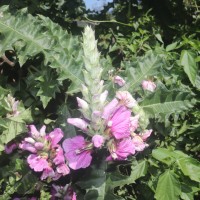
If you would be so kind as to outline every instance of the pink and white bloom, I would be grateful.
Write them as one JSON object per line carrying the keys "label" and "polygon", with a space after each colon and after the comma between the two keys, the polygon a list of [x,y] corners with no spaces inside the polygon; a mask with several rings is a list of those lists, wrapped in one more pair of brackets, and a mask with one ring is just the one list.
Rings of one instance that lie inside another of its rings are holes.
{"label": "pink and white bloom", "polygon": [[91,162],[92,158],[91,154],[92,146],[94,145],[90,145],[93,143],[87,143],[84,138],[85,137],[80,136],[76,136],[76,137],[65,139],[63,143],[63,148],[65,152],[65,156],[69,163],[69,167],[75,170],[82,168],[85,168],[89,166]]}
{"label": "pink and white bloom", "polygon": [[142,133],[141,134],[142,139],[143,139],[145,142],[147,138],[150,137],[151,133],[152,133],[152,129],[148,130],[146,130]]}
{"label": "pink and white bloom", "polygon": [[151,135],[152,131],[153,130],[145,130],[145,132],[140,134],[133,134],[132,141],[135,147],[135,150],[138,151],[143,151],[147,146],[148,148],[148,144],[146,143],[145,142],[147,138]]}
{"label": "pink and white bloom", "polygon": [[59,165],[58,165],[56,169],[56,171],[60,174],[64,175],[64,176],[70,173],[70,170],[68,166],[64,163],[63,163]]}
{"label": "pink and white bloom", "polygon": [[134,146],[136,151],[143,151],[145,148],[146,147],[148,146],[142,139],[139,135],[135,135],[132,139],[132,142]]}
{"label": "pink and white bloom", "polygon": [[111,155],[109,157],[108,156],[106,160],[126,160],[129,155],[133,155],[135,154],[135,150],[134,146],[130,137],[128,138],[124,138],[123,140],[117,141],[111,140],[108,144],[108,149]]}
{"label": "pink and white bloom", "polygon": [[137,102],[128,91],[120,91],[116,92],[116,98],[121,102],[119,103],[127,107],[127,108],[131,108],[130,109],[136,106],[137,104]]}
{"label": "pink and white bloom", "polygon": [[106,120],[108,119],[119,106],[119,102],[115,97],[112,101],[105,106],[102,114],[102,118]]}
{"label": "pink and white bloom", "polygon": [[133,132],[138,128],[139,124],[139,115],[135,115],[134,117],[130,117],[130,131]]}
{"label": "pink and white bloom", "polygon": [[156,85],[153,81],[149,80],[143,80],[142,83],[142,88],[145,90],[149,91],[154,92],[156,88]]}
{"label": "pink and white bloom", "polygon": [[114,79],[114,83],[115,83],[122,87],[123,86],[124,86],[126,82],[125,81],[122,77],[118,76],[115,76]]}
{"label": "pink and white bloom", "polygon": [[67,121],[68,123],[73,125],[77,127],[78,128],[79,128],[84,131],[87,131],[87,128],[89,124],[84,120],[79,118],[68,118]]}
{"label": "pink and white bloom", "polygon": [[97,148],[99,148],[103,145],[104,141],[104,137],[100,135],[96,134],[98,135],[94,135],[92,138],[93,145]]}
{"label": "pink and white bloom", "polygon": [[117,139],[120,139],[131,136],[130,135],[130,121],[131,111],[124,106],[121,106],[121,107],[117,109],[109,120],[108,119],[107,125],[109,128],[112,135]]}
{"label": "pink and white bloom", "polygon": [[41,128],[39,132],[34,125],[30,125],[28,126],[30,130],[30,132],[29,132],[31,137],[36,138],[45,136],[46,134],[45,129],[46,131],[46,127],[44,124]]}

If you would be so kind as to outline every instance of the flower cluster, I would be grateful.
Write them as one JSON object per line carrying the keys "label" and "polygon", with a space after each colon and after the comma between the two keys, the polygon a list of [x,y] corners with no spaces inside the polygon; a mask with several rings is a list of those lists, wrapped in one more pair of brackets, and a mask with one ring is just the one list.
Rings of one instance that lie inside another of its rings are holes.
{"label": "flower cluster", "polygon": [[[90,126],[96,121],[91,121],[85,118],[84,119],[78,118],[68,118],[67,122],[81,129],[89,136],[92,135],[91,141],[86,141],[83,136],[77,136],[73,138],[67,139],[64,140],[63,145],[66,157],[69,162],[69,166],[73,169],[85,168],[89,166],[91,162],[92,158],[91,154],[94,148],[107,148],[110,154],[107,158],[107,160],[125,160],[130,155],[134,155],[138,151],[143,151],[145,147],[147,147],[146,139],[151,135],[152,130],[147,130],[139,131],[141,130],[139,122],[140,114],[132,116],[132,110],[138,106],[136,101],[129,92],[125,91],[118,91],[115,98],[105,106],[102,110],[95,111],[91,114],[97,113],[98,122],[97,125],[101,128],[93,130],[95,126]],[[98,130],[96,134],[93,134],[96,130]],[[78,100],[80,107],[80,100]],[[98,131],[103,130],[100,132]]]}
{"label": "flower cluster", "polygon": [[60,178],[62,176],[69,174],[70,170],[68,166],[66,164],[62,147],[58,144],[63,137],[63,132],[58,128],[55,129],[47,135],[45,134],[46,127],[44,126],[43,125],[39,132],[34,125],[30,125],[29,127],[30,131],[29,133],[29,137],[26,137],[19,145],[20,148],[28,151],[32,153],[28,156],[27,161],[31,169],[32,169],[36,172],[42,172],[41,179],[42,180],[49,178],[56,180]]}
{"label": "flower cluster", "polygon": [[[97,42],[95,39],[93,30],[87,26],[83,34],[83,40],[84,60],[85,68],[83,71],[84,79],[84,83],[82,86],[82,93],[83,97],[82,99],[77,97],[77,101],[79,109],[82,114],[82,118],[68,118],[66,122],[78,128],[83,132],[84,136],[80,135],[72,138],[65,139],[63,143],[63,148],[65,152],[65,156],[69,163],[69,167],[75,170],[88,167],[91,163],[94,149],[106,148],[108,151],[108,155],[107,160],[125,160],[128,156],[133,155],[138,151],[142,151],[147,145],[145,141],[151,134],[152,130],[146,130],[148,120],[144,115],[143,110],[139,107],[137,102],[128,91],[117,91],[114,99],[108,103],[107,101],[108,91],[104,89],[104,82],[101,78],[103,69],[101,67],[99,60],[100,55],[97,49]],[[126,84],[125,80],[119,76],[115,76],[112,81],[119,86],[122,87]],[[87,136],[85,139],[84,135]]]}

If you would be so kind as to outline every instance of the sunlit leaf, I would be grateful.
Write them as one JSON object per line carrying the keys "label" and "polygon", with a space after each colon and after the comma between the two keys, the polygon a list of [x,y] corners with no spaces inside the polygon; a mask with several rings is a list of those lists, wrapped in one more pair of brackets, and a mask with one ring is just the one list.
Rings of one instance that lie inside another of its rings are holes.
{"label": "sunlit leaf", "polygon": [[178,200],[179,198],[180,192],[181,194],[181,189],[179,181],[176,176],[174,172],[169,170],[166,171],[166,172],[161,175],[160,176],[158,181],[156,190],[155,194],[155,198],[158,200]]}
{"label": "sunlit leaf", "polygon": [[198,66],[195,60],[197,56],[193,51],[188,50],[184,50],[181,52],[181,56],[180,60],[181,64],[184,68],[184,70],[193,86],[195,86],[196,79],[198,70]]}
{"label": "sunlit leaf", "polygon": [[184,175],[189,176],[191,180],[193,180],[197,182],[200,182],[200,163],[196,160],[190,157],[186,158],[184,158],[177,160],[178,165],[183,173]]}

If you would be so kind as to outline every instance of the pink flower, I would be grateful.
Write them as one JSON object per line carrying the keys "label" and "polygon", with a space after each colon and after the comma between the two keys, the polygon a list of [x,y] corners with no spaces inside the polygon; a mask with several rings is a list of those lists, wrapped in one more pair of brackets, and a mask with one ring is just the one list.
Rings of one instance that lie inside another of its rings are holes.
{"label": "pink flower", "polygon": [[133,132],[138,128],[139,124],[139,115],[137,115],[133,117],[130,117],[130,131]]}
{"label": "pink flower", "polygon": [[111,118],[108,122],[107,124],[110,129],[110,130],[112,134],[116,139],[121,139],[130,136],[130,121],[131,111],[126,108],[125,106],[121,106],[121,107],[117,109]]}
{"label": "pink flower", "polygon": [[131,155],[135,154],[135,150],[134,146],[130,137],[128,138],[124,138],[123,140],[119,141],[113,141],[115,140],[111,141],[108,145],[108,148],[111,154],[106,160],[113,160],[111,159],[118,160],[123,160],[127,159],[128,156]]}
{"label": "pink flower", "polygon": [[65,152],[65,156],[69,163],[69,167],[75,170],[88,167],[90,164],[92,159],[91,154],[91,148],[93,147],[89,147],[87,143],[85,142],[84,137],[80,136],[76,136],[76,137],[69,139],[65,139],[63,143],[63,148]]}
{"label": "pink flower", "polygon": [[35,144],[34,145],[37,150],[42,150],[44,148],[44,144],[40,142],[35,142]]}
{"label": "pink flower", "polygon": [[59,146],[56,150],[56,154],[53,160],[53,162],[57,165],[58,165],[65,162],[64,154],[63,149]]}
{"label": "pink flower", "polygon": [[40,178],[42,179],[40,180],[43,180],[49,177],[51,177],[51,178],[55,176],[55,173],[53,169],[49,166],[44,169],[42,174]]}
{"label": "pink flower", "polygon": [[145,132],[141,134],[141,136],[144,141],[151,135],[152,131],[152,129],[148,130],[145,130]]}
{"label": "pink flower", "polygon": [[12,153],[17,147],[17,144],[15,143],[9,142],[11,143],[8,143],[5,147],[5,153],[8,154]]}
{"label": "pink flower", "polygon": [[79,118],[68,118],[67,121],[68,123],[73,125],[79,128],[84,131],[88,131],[87,130],[88,123],[85,121]]}
{"label": "pink flower", "polygon": [[51,131],[47,137],[51,142],[51,147],[53,147],[53,148],[57,146],[58,142],[60,142],[60,141],[63,137],[63,133],[61,129],[59,128],[55,128],[52,132]]}
{"label": "pink flower", "polygon": [[143,80],[142,83],[142,87],[144,90],[148,90],[149,91],[154,92],[156,88],[156,85],[153,81],[149,80]]}
{"label": "pink flower", "polygon": [[132,108],[137,105],[137,102],[128,91],[118,91],[116,94],[117,99],[121,102],[119,103],[127,107],[128,108]]}
{"label": "pink flower", "polygon": [[45,130],[46,130],[46,126],[44,124],[40,130],[39,132],[34,125],[29,125],[30,133],[30,135],[34,138],[42,137],[46,135]]}
{"label": "pink flower", "polygon": [[64,175],[64,176],[70,173],[70,171],[69,167],[65,164],[63,164],[65,163],[58,165],[56,169],[58,173]]}
{"label": "pink flower", "polygon": [[110,103],[106,105],[103,111],[102,118],[106,119],[107,120],[116,109],[117,109],[119,101],[115,98],[110,102]]}
{"label": "pink flower", "polygon": [[19,144],[19,148],[24,149],[22,150],[26,150],[32,153],[36,153],[37,151],[34,145],[29,143],[25,141],[21,141],[23,142]]}
{"label": "pink flower", "polygon": [[30,167],[31,168],[36,172],[40,172],[49,167],[49,165],[46,159],[40,156],[38,156],[34,154],[30,154],[27,159],[27,161]]}
{"label": "pink flower", "polygon": [[144,142],[140,136],[139,135],[135,135],[132,139],[132,142],[134,146],[136,151],[143,151],[144,150],[146,146],[149,146],[145,143]]}
{"label": "pink flower", "polygon": [[100,135],[96,134],[98,135],[94,135],[92,138],[92,141],[93,143],[96,148],[99,148],[103,145],[104,141],[104,137]]}
{"label": "pink flower", "polygon": [[143,151],[148,145],[149,144],[145,143],[145,141],[151,134],[152,130],[145,130],[145,132],[141,134],[138,135],[136,134],[133,136],[132,141],[135,147],[136,151]]}
{"label": "pink flower", "polygon": [[118,84],[120,86],[124,86],[126,82],[125,81],[124,79],[119,76],[115,76],[114,79],[114,83]]}

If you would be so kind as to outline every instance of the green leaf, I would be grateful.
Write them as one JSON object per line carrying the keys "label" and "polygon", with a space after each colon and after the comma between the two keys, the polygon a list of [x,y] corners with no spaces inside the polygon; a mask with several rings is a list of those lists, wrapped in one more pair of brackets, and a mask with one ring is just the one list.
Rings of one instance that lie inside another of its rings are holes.
{"label": "green leaf", "polygon": [[195,99],[192,98],[190,94],[186,92],[175,91],[170,91],[162,89],[157,89],[152,95],[142,101],[140,105],[143,109],[143,110],[148,116],[152,118],[155,117],[160,117],[161,119],[165,119],[165,116],[169,115],[173,113],[179,113],[183,111],[188,110],[192,108],[196,102]]}
{"label": "green leaf", "polygon": [[155,159],[168,165],[170,165],[174,163],[176,161],[183,158],[187,158],[190,157],[186,154],[185,154],[181,151],[163,148],[157,148],[152,151],[152,155]]}
{"label": "green leaf", "polygon": [[144,80],[147,78],[155,75],[158,74],[160,69],[164,63],[163,64],[163,59],[157,55],[156,55],[152,52],[150,51],[146,53],[144,57],[138,58],[133,62],[128,62],[124,63],[124,64],[126,68],[126,72],[128,79],[125,86],[121,88],[123,89],[121,90],[130,90],[128,91],[136,90],[138,86],[140,86],[143,80]]}
{"label": "green leaf", "polygon": [[167,51],[169,52],[170,51],[174,50],[177,46],[177,42],[174,42],[174,43],[167,45],[166,50]]}
{"label": "green leaf", "polygon": [[180,184],[177,178],[176,179],[176,175],[173,171],[167,170],[166,172],[161,175],[160,176],[158,181],[156,190],[155,194],[155,198],[158,200],[178,200],[179,198],[180,192],[181,194],[181,189]]}
{"label": "green leaf", "polygon": [[45,109],[51,99],[56,97],[55,96],[56,92],[58,92],[60,91],[58,86],[59,84],[59,83],[56,79],[55,72],[48,68],[42,68],[42,72],[41,70],[39,77],[38,76],[35,80],[39,81],[38,82],[36,86],[34,87],[39,88],[39,89],[37,93],[37,96],[39,96],[41,101],[42,101],[43,106]]}
{"label": "green leaf", "polygon": [[164,43],[160,34],[155,34],[155,36],[158,40],[159,41],[163,44]]}
{"label": "green leaf", "polygon": [[193,86],[197,85],[194,83],[196,82],[196,78],[198,70],[198,66],[195,60],[197,56],[195,52],[187,50],[183,50],[181,53],[180,61],[182,66],[184,67],[184,70],[188,77],[190,81],[193,85]]}
{"label": "green leaf", "polygon": [[[0,33],[1,31],[0,38],[1,42],[0,47],[0,54],[3,54],[5,50],[12,50],[13,48],[17,50],[17,52],[20,56],[20,57],[19,61],[21,65],[25,63],[27,59],[31,56],[34,56],[40,53],[44,52],[45,49],[51,49],[53,45],[51,38],[46,37],[36,17],[33,17],[29,14],[27,14],[25,9],[20,11],[16,12],[14,16],[9,13],[8,11],[8,7],[5,6],[0,8],[0,12],[2,12],[3,16],[0,20]],[[18,42],[21,41],[21,43],[19,47]]]}
{"label": "green leaf", "polygon": [[[22,133],[26,132],[27,131],[26,124],[27,123],[32,121],[32,118],[30,110],[24,108],[21,101],[17,107],[17,111],[19,111],[19,114],[17,115],[16,116],[11,113],[7,113],[7,117],[3,118],[0,117],[0,129],[2,129],[2,131],[0,134],[0,151],[3,151],[4,149],[4,145],[6,144]],[[6,99],[7,98],[3,99],[6,100]],[[12,106],[11,104],[10,106]]]}
{"label": "green leaf", "polygon": [[112,181],[112,185],[113,187],[122,186],[126,184],[130,184],[135,182],[137,179],[146,175],[148,167],[148,162],[145,160],[141,161],[141,162],[131,166],[131,172],[130,176],[126,176],[122,175],[119,171],[114,172],[116,173],[111,173],[109,176],[110,180]]}
{"label": "green leaf", "polygon": [[47,28],[48,30],[46,33],[48,37],[53,39],[57,42],[56,43],[53,48],[53,51],[46,51],[45,54],[47,58],[48,56],[51,63],[50,62],[50,67],[55,68],[56,68],[58,75],[59,75],[58,80],[61,81],[68,79],[70,79],[72,82],[68,89],[67,93],[72,94],[76,92],[79,92],[81,87],[80,87],[83,82],[83,77],[82,72],[83,62],[82,55],[83,57],[83,52],[80,40],[77,36],[73,36],[70,34],[65,30],[64,30],[58,25],[54,23],[48,18],[41,15],[38,16],[41,20],[41,25]]}
{"label": "green leaf", "polygon": [[58,112],[59,115],[56,121],[56,124],[59,124],[59,126],[63,131],[65,135],[65,138],[69,138],[73,137],[77,135],[76,132],[75,128],[74,126],[69,124],[68,122],[67,124],[67,118],[70,118],[71,116],[69,111],[67,105],[63,105],[59,107]]}
{"label": "green leaf", "polygon": [[[3,14],[3,16],[0,20],[0,41],[1,39],[0,48],[0,54],[2,54],[7,50],[14,50],[18,57],[20,65],[22,65],[29,59],[34,57],[40,53],[44,55],[45,65],[49,64],[50,67],[55,68],[59,76],[58,79],[60,82],[67,79],[71,80],[71,84],[68,88],[68,93],[72,94],[80,91],[80,86],[83,81],[82,69],[83,63],[82,54],[82,47],[78,37],[71,36],[66,30],[63,30],[60,26],[53,22],[48,18],[43,16],[35,17],[27,13],[26,9],[17,11],[14,16],[10,13],[7,6],[2,6],[0,10]],[[48,95],[41,98],[45,107],[50,99]]]}
{"label": "green leaf", "polygon": [[145,160],[141,162],[136,164],[131,167],[131,172],[130,176],[126,176],[121,174],[119,170],[117,170],[113,172],[106,172],[106,161],[103,161],[101,165],[100,166],[98,161],[98,165],[93,165],[91,168],[84,177],[80,178],[83,179],[77,183],[82,189],[86,189],[87,191],[86,196],[85,194],[85,199],[96,199],[100,200],[104,199],[105,200],[109,200],[110,198],[115,199],[121,199],[121,198],[115,195],[114,192],[114,188],[125,185],[126,184],[130,184],[135,182],[135,180],[143,176],[147,173],[148,164]]}
{"label": "green leaf", "polygon": [[181,170],[183,173],[185,175],[190,177],[190,179],[200,183],[200,162],[199,162],[196,160],[190,157],[186,158],[184,158],[177,160],[178,165]]}

